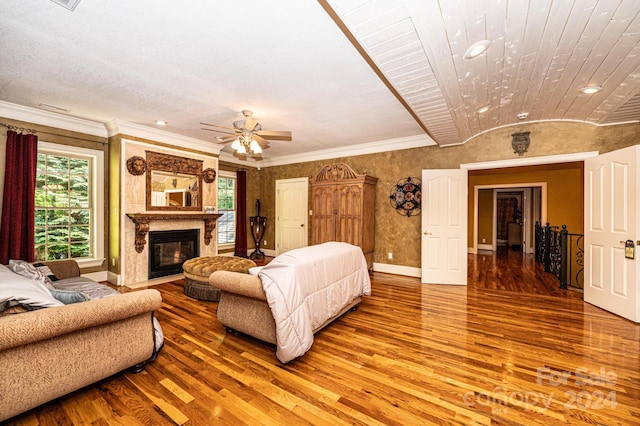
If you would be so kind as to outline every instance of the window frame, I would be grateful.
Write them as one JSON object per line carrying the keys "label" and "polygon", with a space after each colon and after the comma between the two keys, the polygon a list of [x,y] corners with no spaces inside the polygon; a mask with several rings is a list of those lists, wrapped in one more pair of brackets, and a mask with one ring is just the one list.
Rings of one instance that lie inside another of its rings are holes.
{"label": "window frame", "polygon": [[75,260],[81,268],[98,267],[102,265],[105,259],[104,252],[104,237],[105,233],[104,222],[104,209],[105,205],[104,188],[104,152],[99,150],[52,143],[48,142],[38,141],[38,154],[43,153],[50,155],[78,156],[79,155],[87,158],[90,163],[90,191],[92,195],[90,202],[93,220],[90,228],[92,243],[92,257],[75,258],[69,258]]}
{"label": "window frame", "polygon": [[[237,213],[237,173],[231,171],[219,170],[218,175],[218,180],[225,178],[229,179],[230,178],[235,180],[236,187],[235,185],[236,190],[234,193],[234,209],[233,211]],[[220,243],[219,239],[219,235],[220,234],[216,233],[216,240],[218,249],[233,249],[235,246],[235,233],[234,236],[234,241],[229,243]],[[218,207],[217,213],[221,213],[219,198],[219,191],[217,191],[218,199],[217,205]],[[234,220],[237,216],[234,213]],[[233,225],[236,226],[235,220]],[[218,227],[220,219],[218,219]],[[227,211],[226,209],[222,211]],[[218,186],[216,189],[218,190]]]}

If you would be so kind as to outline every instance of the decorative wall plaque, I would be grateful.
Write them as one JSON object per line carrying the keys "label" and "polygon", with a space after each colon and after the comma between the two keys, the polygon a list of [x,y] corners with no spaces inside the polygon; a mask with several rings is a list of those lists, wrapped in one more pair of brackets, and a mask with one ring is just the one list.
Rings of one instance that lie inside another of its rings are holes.
{"label": "decorative wall plaque", "polygon": [[392,186],[390,196],[389,195],[391,205],[399,214],[408,216],[419,214],[421,211],[421,179],[414,177],[408,177],[399,180],[396,184]]}
{"label": "decorative wall plaque", "polygon": [[144,174],[147,166],[146,161],[143,157],[137,156],[132,156],[127,160],[126,165],[128,172],[133,175],[138,176]]}
{"label": "decorative wall plaque", "polygon": [[530,132],[521,132],[512,134],[512,146],[514,150],[514,153],[516,153],[520,156],[527,152],[530,144]]}
{"label": "decorative wall plaque", "polygon": [[203,179],[205,183],[210,183],[214,182],[217,175],[216,170],[212,168],[208,168],[204,170],[203,171]]}

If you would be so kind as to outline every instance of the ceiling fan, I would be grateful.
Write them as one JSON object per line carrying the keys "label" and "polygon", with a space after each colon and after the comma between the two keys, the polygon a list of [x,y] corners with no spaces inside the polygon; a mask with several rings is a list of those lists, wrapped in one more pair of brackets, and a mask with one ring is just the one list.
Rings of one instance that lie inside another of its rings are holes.
{"label": "ceiling fan", "polygon": [[233,128],[207,123],[200,123],[201,125],[215,127],[215,129],[202,127],[202,129],[215,132],[228,134],[228,136],[220,136],[216,137],[218,143],[222,144],[232,142],[231,148],[234,149],[234,155],[244,159],[248,155],[261,156],[262,150],[270,147],[268,140],[292,141],[292,136],[290,131],[283,131],[263,130],[261,124],[253,116],[253,112],[248,110],[241,110],[245,120],[238,120],[233,122]]}

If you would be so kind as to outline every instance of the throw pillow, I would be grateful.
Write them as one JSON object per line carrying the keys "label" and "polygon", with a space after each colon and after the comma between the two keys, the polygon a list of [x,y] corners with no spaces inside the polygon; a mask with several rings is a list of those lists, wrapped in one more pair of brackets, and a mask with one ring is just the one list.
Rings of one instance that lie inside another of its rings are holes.
{"label": "throw pillow", "polygon": [[[39,269],[34,265],[29,262],[22,260],[9,260],[9,267],[13,272],[27,278],[34,280],[43,284],[46,288],[50,289],[54,289],[52,282],[43,271]],[[47,266],[47,271],[48,269],[50,274],[51,272]]]}
{"label": "throw pillow", "polygon": [[42,272],[50,282],[58,281],[59,279],[51,270],[46,264],[42,263],[34,263],[33,266],[38,270]]}
{"label": "throw pillow", "polygon": [[89,301],[91,299],[87,295],[80,291],[65,290],[53,289],[54,290],[49,290],[53,297],[66,305],[81,302]]}
{"label": "throw pillow", "polygon": [[0,270],[0,311],[16,305],[23,305],[30,309],[36,309],[48,307],[63,306],[64,304],[54,298],[46,287],[40,282],[19,275],[8,270]]}

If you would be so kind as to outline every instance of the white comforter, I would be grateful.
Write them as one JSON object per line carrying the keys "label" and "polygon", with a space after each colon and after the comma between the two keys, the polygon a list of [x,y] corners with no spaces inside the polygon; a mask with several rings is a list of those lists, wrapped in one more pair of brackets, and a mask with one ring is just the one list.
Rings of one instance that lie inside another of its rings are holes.
{"label": "white comforter", "polygon": [[293,250],[278,256],[258,273],[275,321],[277,346],[276,355],[281,362],[285,363],[302,355],[309,350],[313,342],[313,331],[360,295],[371,295],[371,284],[364,255],[359,247],[339,242],[330,242]]}

